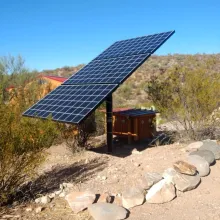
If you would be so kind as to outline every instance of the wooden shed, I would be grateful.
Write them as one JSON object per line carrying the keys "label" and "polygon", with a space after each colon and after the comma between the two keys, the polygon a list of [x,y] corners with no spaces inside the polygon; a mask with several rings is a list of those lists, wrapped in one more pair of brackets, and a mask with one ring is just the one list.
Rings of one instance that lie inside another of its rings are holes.
{"label": "wooden shed", "polygon": [[156,131],[156,111],[144,109],[130,109],[126,108],[128,109],[113,109],[113,134],[120,137],[127,137],[128,139],[128,143],[131,143],[132,140],[136,141],[151,138],[153,137]]}

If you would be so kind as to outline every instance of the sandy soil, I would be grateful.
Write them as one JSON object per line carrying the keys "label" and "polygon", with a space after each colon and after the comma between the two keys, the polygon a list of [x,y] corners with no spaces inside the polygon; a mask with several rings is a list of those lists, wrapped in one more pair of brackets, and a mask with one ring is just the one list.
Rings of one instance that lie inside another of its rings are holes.
{"label": "sandy soil", "polygon": [[[58,189],[60,183],[67,182],[73,182],[75,190],[84,190],[88,189],[92,190],[96,193],[108,192],[114,195],[123,192],[123,190],[137,184],[137,180],[145,171],[154,171],[162,173],[166,169],[170,167],[176,160],[183,159],[188,155],[184,150],[185,145],[177,144],[154,147],[145,149],[146,145],[142,144],[127,146],[118,146],[114,155],[104,154],[102,150],[83,152],[74,156],[65,145],[53,146],[48,151],[47,160],[40,170],[39,177],[35,183],[41,187],[41,191],[36,191],[36,194],[43,194],[46,192],[51,192]],[[183,193],[178,192],[177,197],[171,202],[164,204],[144,204],[130,210],[130,214],[128,219],[135,220],[186,220],[190,219],[201,220],[216,220],[220,219],[220,160],[215,165],[211,167],[211,172],[209,176],[202,178],[202,182],[197,189]],[[61,219],[65,220],[72,219],[76,220],[83,219],[90,219],[89,212],[85,211],[77,215],[72,213],[66,202],[62,197],[54,200],[45,206],[43,211],[37,214],[34,211],[30,212],[24,211],[28,207],[37,207],[38,205],[32,202],[22,205],[13,207],[8,210],[14,215],[18,215],[18,219]],[[134,146],[142,152],[139,154],[130,154]]]}

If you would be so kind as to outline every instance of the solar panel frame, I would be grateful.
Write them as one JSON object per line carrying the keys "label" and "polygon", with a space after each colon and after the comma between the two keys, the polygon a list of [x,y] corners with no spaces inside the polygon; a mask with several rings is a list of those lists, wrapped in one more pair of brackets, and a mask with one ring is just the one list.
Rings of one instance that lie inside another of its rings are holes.
{"label": "solar panel frame", "polygon": [[[62,85],[58,87],[44,97],[24,112],[22,116],[31,117],[39,117],[43,119],[47,119],[48,117],[52,116],[52,120],[55,121],[74,124],[79,124],[89,116],[105,99],[108,95],[112,93],[118,88],[118,84],[94,84],[90,85]],[[79,91],[81,93],[75,93]]]}

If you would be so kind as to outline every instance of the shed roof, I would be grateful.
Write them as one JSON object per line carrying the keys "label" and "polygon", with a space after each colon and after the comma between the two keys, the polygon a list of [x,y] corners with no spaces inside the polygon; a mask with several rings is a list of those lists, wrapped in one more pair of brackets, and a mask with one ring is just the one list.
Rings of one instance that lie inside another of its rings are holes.
{"label": "shed roof", "polygon": [[144,109],[130,109],[126,110],[118,112],[120,115],[131,116],[137,116],[150,115],[158,113],[157,111]]}
{"label": "shed roof", "polygon": [[[113,113],[116,113],[121,115],[132,116],[150,115],[158,113],[158,111],[151,110],[145,109],[140,109],[124,108],[114,108],[113,111]],[[102,109],[103,110],[99,110],[102,112],[106,112],[106,110]]]}

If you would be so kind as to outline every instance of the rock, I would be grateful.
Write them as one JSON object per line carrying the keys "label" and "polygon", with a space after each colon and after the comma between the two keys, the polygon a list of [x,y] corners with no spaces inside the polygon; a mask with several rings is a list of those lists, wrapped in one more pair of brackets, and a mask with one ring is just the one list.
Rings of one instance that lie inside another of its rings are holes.
{"label": "rock", "polygon": [[36,208],[35,211],[37,213],[41,212],[43,209],[43,207],[40,207],[40,206]]}
{"label": "rock", "polygon": [[88,210],[90,214],[94,219],[95,220],[117,220],[124,219],[127,217],[128,213],[128,211],[122,207],[118,206],[114,204],[106,203],[97,203],[95,204],[89,205]]}
{"label": "rock", "polygon": [[63,190],[59,190],[54,192],[57,196],[58,195],[63,192],[61,191]]}
{"label": "rock", "polygon": [[73,188],[75,186],[71,183],[63,183],[62,186],[63,184],[63,188]]}
{"label": "rock", "polygon": [[12,206],[17,206],[19,204],[18,201],[14,201],[12,204]]}
{"label": "rock", "polygon": [[188,191],[194,189],[198,186],[201,181],[201,179],[199,175],[197,174],[194,176],[187,175],[183,174],[177,172],[175,176],[173,178],[173,183],[178,190],[183,192]]}
{"label": "rock", "polygon": [[102,176],[102,180],[106,180],[108,178],[106,176]]}
{"label": "rock", "polygon": [[46,195],[46,196],[41,197],[40,199],[40,203],[45,204],[49,203],[51,200],[49,197],[49,196]]}
{"label": "rock", "polygon": [[198,150],[203,144],[203,142],[201,141],[196,141],[198,142],[194,142],[190,144],[186,147],[186,149],[191,150]]}
{"label": "rock", "polygon": [[61,191],[65,190],[64,189],[64,185],[63,184],[59,184],[61,185],[59,186]]}
{"label": "rock", "polygon": [[59,198],[60,196],[61,198],[66,196],[66,192],[63,192],[59,194]]}
{"label": "rock", "polygon": [[143,203],[145,198],[144,197],[143,191],[139,188],[133,188],[135,187],[131,188],[130,188],[122,193],[122,203],[123,207],[126,207],[124,208],[129,209],[136,206],[144,204]]}
{"label": "rock", "polygon": [[201,150],[207,150],[212,151],[215,156],[216,161],[217,160],[220,159],[220,145],[216,144],[218,143],[210,140],[205,140],[204,142],[203,140],[203,145],[198,149]]}
{"label": "rock", "polygon": [[102,202],[102,203],[106,202],[107,203],[111,203],[111,199],[112,201],[110,194],[108,193],[105,193],[101,194],[97,202]]}
{"label": "rock", "polygon": [[197,171],[199,172],[199,174],[201,177],[206,176],[210,173],[209,163],[204,159],[201,157],[197,155],[189,155],[188,158],[188,162],[196,167]]}
{"label": "rock", "polygon": [[146,196],[146,201],[149,203],[155,203],[159,204],[168,202],[172,200],[176,197],[176,190],[174,186],[171,182],[168,182],[164,179],[163,179],[151,187],[148,192]]}
{"label": "rock", "polygon": [[192,165],[183,161],[178,161],[174,163],[173,166],[176,171],[183,174],[191,175],[195,175],[197,171],[195,166]]}
{"label": "rock", "polygon": [[85,192],[72,192],[68,194],[65,198],[67,201],[69,205],[74,213],[77,213],[85,209],[91,204],[95,201],[96,197],[97,196],[93,193],[87,191]]}
{"label": "rock", "polygon": [[49,206],[51,209],[55,207],[55,204],[51,203],[53,204],[50,204]]}
{"label": "rock", "polygon": [[188,155],[197,155],[205,159],[209,164],[210,165],[211,165],[215,163],[215,156],[212,151],[206,150],[201,150],[193,152],[192,152]]}
{"label": "rock", "polygon": [[143,189],[147,190],[148,189],[154,184],[160,181],[162,178],[161,174],[154,172],[148,172],[144,174],[143,177],[138,180],[139,186]]}
{"label": "rock", "polygon": [[141,154],[143,153],[139,151],[135,148],[134,148],[131,153],[134,154]]}
{"label": "rock", "polygon": [[178,172],[173,168],[168,168],[168,169],[164,171],[163,176],[166,181],[166,182],[170,182],[175,185],[175,186],[178,190],[183,192],[191,190],[197,187],[199,184],[201,180],[199,175],[197,174],[193,176],[182,174]]}
{"label": "rock", "polygon": [[163,172],[162,177],[167,181],[165,182],[169,182],[173,183],[173,179],[174,177],[177,173],[177,171],[173,168],[169,168],[167,169]]}
{"label": "rock", "polygon": [[67,183],[66,186],[68,188],[73,188],[74,186],[75,185],[71,183]]}
{"label": "rock", "polygon": [[24,210],[27,212],[29,212],[33,211],[32,207],[28,207]]}
{"label": "rock", "polygon": [[36,200],[35,198],[35,203],[40,203],[41,199],[42,198],[37,198]]}
{"label": "rock", "polygon": [[55,198],[56,194],[55,193],[51,193],[47,196],[50,196],[48,197],[52,199]]}

